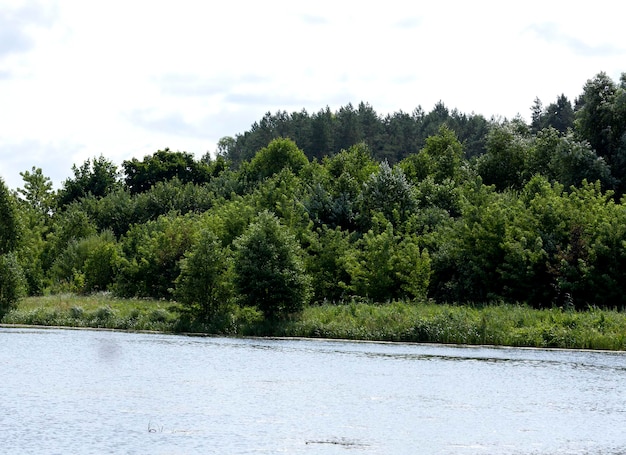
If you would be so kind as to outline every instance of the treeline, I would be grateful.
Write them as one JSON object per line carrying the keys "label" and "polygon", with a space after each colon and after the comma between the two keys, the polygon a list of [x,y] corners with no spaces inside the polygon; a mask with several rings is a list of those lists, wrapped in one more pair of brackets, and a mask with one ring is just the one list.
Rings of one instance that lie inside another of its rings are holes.
{"label": "treeline", "polygon": [[[21,173],[25,185],[13,194],[0,184],[0,300],[6,309],[23,294],[108,291],[120,296],[172,299],[182,304],[187,316],[204,321],[223,316],[236,307],[254,306],[269,319],[285,318],[310,303],[338,303],[360,300],[383,303],[395,300],[484,303],[493,301],[524,302],[536,307],[558,306],[585,309],[591,306],[623,308],[626,303],[626,200],[622,199],[626,161],[626,74],[616,83],[603,73],[588,81],[573,105],[563,95],[545,108],[536,99],[530,125],[520,119],[488,120],[447,111],[440,103],[429,115],[396,114],[380,119],[367,104],[330,114],[332,144],[319,149],[312,145],[319,137],[312,126],[326,110],[309,117],[306,113],[268,115],[247,133],[220,141],[220,152],[215,159],[164,149],[142,159],[125,160],[120,169],[104,157],[90,159],[74,169],[59,191],[53,193],[50,180],[37,168]],[[397,118],[405,118],[413,143],[402,143],[408,136],[382,132]],[[353,118],[359,134],[340,143],[340,118]],[[389,153],[400,142],[409,151]],[[371,118],[372,129],[363,128],[365,117]]]}
{"label": "treeline", "polygon": [[481,115],[460,113],[455,109],[451,111],[441,102],[437,103],[431,112],[427,113],[419,106],[412,113],[398,112],[382,117],[368,104],[361,102],[356,109],[350,103],[333,113],[328,107],[310,115],[306,110],[289,114],[285,111],[280,111],[273,114],[269,112],[258,122],[254,123],[248,131],[234,137],[223,137],[218,144],[218,153],[224,156],[236,167],[243,161],[252,159],[258,150],[265,146],[273,139],[287,137],[295,141],[305,154],[309,160],[318,159],[346,150],[353,145],[362,142],[367,145],[372,157],[378,161],[386,161],[393,164],[412,154],[418,153],[424,146],[427,138],[436,134],[440,126],[444,124],[454,131],[464,146],[464,154],[468,158],[485,153],[485,139],[489,129],[489,122]]}

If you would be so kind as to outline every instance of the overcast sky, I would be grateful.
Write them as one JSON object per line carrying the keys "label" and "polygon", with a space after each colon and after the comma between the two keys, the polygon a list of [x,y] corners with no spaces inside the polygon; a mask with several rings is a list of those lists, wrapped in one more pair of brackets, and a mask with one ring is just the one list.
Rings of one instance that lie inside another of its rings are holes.
{"label": "overcast sky", "polygon": [[193,152],[198,158],[208,151],[214,152],[219,138],[242,133],[269,111],[283,110],[316,112],[328,105],[333,111],[348,103],[368,102],[380,115],[421,106],[429,112],[439,99],[452,109],[511,118],[518,114],[528,119],[535,96],[548,105],[563,92],[572,102],[581,92],[585,82],[603,70],[616,81],[626,69],[626,34],[621,7],[614,1],[573,2],[557,1],[404,1],[364,2],[342,0],[286,1],[112,0],[95,2],[82,0],[32,1],[0,0],[0,175],[11,189],[23,186],[19,172],[40,166],[57,188],[71,174],[71,166],[102,154],[119,166],[123,160],[147,155],[164,148]]}

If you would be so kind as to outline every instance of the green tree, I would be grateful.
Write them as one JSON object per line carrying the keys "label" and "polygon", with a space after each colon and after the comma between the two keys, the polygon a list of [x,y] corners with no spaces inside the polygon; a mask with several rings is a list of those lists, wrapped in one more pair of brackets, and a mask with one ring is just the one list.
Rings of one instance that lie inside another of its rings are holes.
{"label": "green tree", "polygon": [[587,81],[580,96],[576,101],[575,125],[578,133],[589,142],[599,156],[606,157],[610,160],[614,153],[616,142],[620,137],[620,129],[623,133],[625,126],[615,124],[614,111],[614,103],[618,88],[613,80],[606,73],[602,72]]}
{"label": "green tree", "polygon": [[397,166],[392,169],[386,161],[380,164],[378,172],[371,175],[368,180],[364,183],[361,195],[363,209],[360,214],[367,219],[362,220],[363,225],[369,226],[371,217],[376,212],[382,213],[386,219],[392,222],[396,226],[404,222],[417,207],[414,191],[412,186],[405,176],[401,168]]}
{"label": "green tree", "polygon": [[425,154],[428,165],[428,174],[433,176],[435,182],[440,183],[447,178],[457,182],[460,176],[461,166],[463,155],[463,145],[458,141],[456,133],[443,124],[439,129],[437,134],[426,138],[426,145],[420,154]]}
{"label": "green tree", "polygon": [[0,178],[0,314],[9,309],[25,293],[25,286],[22,269],[14,252],[18,248],[20,240],[20,225],[15,198],[11,195],[2,178]]}
{"label": "green tree", "polygon": [[551,127],[547,127],[538,131],[535,136],[528,158],[526,167],[529,174],[534,175],[539,174],[547,178],[552,181],[556,178],[550,165],[554,158],[558,146],[561,140],[561,136],[557,130]]}
{"label": "green tree", "polygon": [[477,185],[473,187],[465,187],[462,197],[462,216],[450,223],[445,223],[430,236],[433,247],[431,250],[433,274],[431,290],[434,297],[440,300],[458,302],[468,301],[487,302],[502,296],[502,282],[500,278],[498,268],[503,262],[505,254],[503,247],[506,232],[507,222],[515,212],[509,208],[513,194],[509,192],[498,193],[491,187]]}
{"label": "green tree", "polygon": [[0,319],[6,311],[12,308],[25,293],[26,289],[25,281],[19,261],[14,253],[7,253],[0,255]]}
{"label": "green tree", "polygon": [[64,208],[73,202],[89,195],[99,198],[104,196],[119,186],[118,173],[117,167],[112,162],[101,155],[99,158],[88,159],[78,168],[75,164],[72,168],[75,177],[64,180],[61,190],[57,193],[57,207]]}
{"label": "green tree", "polygon": [[520,131],[520,123],[515,121],[498,125],[494,125],[488,135],[486,146],[487,152],[478,158],[476,164],[477,171],[487,185],[495,185],[497,189],[502,190],[509,188],[520,189],[523,185],[527,177],[526,172],[527,161],[530,151],[530,139],[525,131]]}
{"label": "green tree", "polygon": [[148,297],[160,299],[171,299],[174,283],[180,272],[180,261],[195,242],[198,226],[198,220],[192,215],[180,216],[175,212],[141,224],[133,225],[121,241],[124,258],[121,263],[120,270],[116,284],[115,292],[123,296],[132,297]]}
{"label": "green tree", "polygon": [[384,302],[398,298],[420,298],[426,295],[430,277],[430,259],[428,253],[420,250],[415,237],[398,235],[394,230],[393,225],[381,215],[377,214],[374,220],[374,227],[365,234],[353,250],[346,252],[346,268],[351,278],[350,289],[357,295],[372,299],[376,302]]}
{"label": "green tree", "polygon": [[579,141],[571,133],[564,136],[560,139],[549,164],[550,173],[555,176],[556,180],[566,187],[575,186],[580,186],[583,180],[594,182],[599,180],[605,189],[609,189],[614,188],[616,182],[611,174],[611,170],[605,160],[597,155],[586,141]]}
{"label": "green tree", "polygon": [[100,291],[106,291],[114,283],[121,261],[116,239],[111,231],[105,231],[98,234],[92,234],[86,237],[71,239],[65,248],[56,258],[51,269],[51,274],[53,281],[53,290],[77,292],[85,294]]}
{"label": "green tree", "polygon": [[336,115],[337,128],[334,142],[335,148],[340,149],[347,149],[356,144],[363,141],[363,135],[361,130],[361,126],[359,122],[359,115],[354,109],[351,103],[340,108]]}
{"label": "green tree", "polygon": [[570,101],[563,93],[557,98],[556,102],[549,104],[545,109],[540,101],[537,97],[531,110],[532,112],[531,129],[536,133],[546,128],[553,128],[563,135],[574,126],[574,110]]}
{"label": "green tree", "polygon": [[38,295],[43,293],[45,277],[43,267],[43,253],[45,249],[45,239],[50,229],[52,222],[54,195],[52,191],[52,184],[49,178],[44,176],[40,168],[33,167],[32,172],[26,171],[20,173],[24,182],[24,187],[17,190],[20,222],[22,227],[22,240],[16,253],[23,270],[23,273],[27,283],[27,291],[29,295]]}
{"label": "green tree", "polygon": [[305,272],[301,257],[300,247],[295,239],[272,213],[265,211],[260,214],[256,222],[252,223],[248,229],[235,243],[236,247],[234,259],[234,283],[242,305],[258,307],[268,319],[280,319],[301,310],[309,298],[309,278]]}
{"label": "green tree", "polygon": [[306,156],[291,139],[278,138],[273,140],[265,147],[258,151],[250,163],[249,172],[252,179],[257,180],[262,180],[272,176],[287,167],[291,169],[293,173],[297,175],[302,168],[309,163]]}
{"label": "green tree", "polygon": [[368,148],[365,144],[361,143],[342,151],[336,155],[324,158],[322,164],[313,163],[305,169],[308,191],[301,196],[309,217],[318,227],[325,224],[332,228],[339,227],[343,229],[353,230],[357,228],[357,224],[359,199],[363,184],[372,174],[378,171],[379,166],[372,158]]}
{"label": "green tree", "polygon": [[230,254],[227,248],[222,247],[220,239],[209,229],[204,229],[199,235],[198,241],[185,255],[180,264],[180,274],[175,281],[176,287],[174,294],[177,300],[186,305],[191,314],[203,321],[209,321],[223,307],[228,303],[232,295],[231,282],[229,278],[230,262]]}
{"label": "green tree", "polygon": [[328,225],[323,225],[311,233],[306,240],[307,255],[306,260],[306,268],[312,279],[313,294],[315,301],[320,302],[328,301],[337,303],[343,299],[350,284],[350,276],[346,269],[345,255],[351,246],[349,233],[339,227],[332,229]]}
{"label": "green tree", "polygon": [[184,183],[192,182],[198,184],[206,183],[212,178],[212,166],[204,161],[196,161],[192,154],[185,152],[173,152],[168,147],[163,150],[159,150],[150,156],[145,156],[142,162],[135,158],[122,162],[125,176],[125,183],[132,195],[147,191],[158,183],[177,178]]}
{"label": "green tree", "polygon": [[331,112],[328,106],[326,108],[313,115],[311,121],[312,134],[310,155],[315,158],[322,159],[323,157],[331,155],[336,149],[334,141],[335,141],[335,131],[338,123],[335,115]]}
{"label": "green tree", "polygon": [[43,253],[43,259],[44,269],[48,270],[57,258],[67,247],[71,241],[88,237],[97,233],[97,228],[86,212],[82,210],[77,203],[72,204],[64,211],[55,215],[51,231],[46,238],[46,247]]}
{"label": "green tree", "polygon": [[232,155],[232,151],[236,145],[236,141],[233,137],[229,136],[224,136],[218,140],[217,147],[217,155],[223,157],[228,158]]}
{"label": "green tree", "polygon": [[24,188],[19,188],[17,191],[32,209],[46,217],[51,215],[54,197],[52,190],[52,183],[49,177],[44,176],[41,168],[37,168],[33,165],[32,172],[26,171],[20,173],[24,182]]}
{"label": "green tree", "polygon": [[20,236],[20,229],[17,208],[15,199],[6,186],[3,179],[0,177],[0,255],[9,253],[15,250],[19,244]]}

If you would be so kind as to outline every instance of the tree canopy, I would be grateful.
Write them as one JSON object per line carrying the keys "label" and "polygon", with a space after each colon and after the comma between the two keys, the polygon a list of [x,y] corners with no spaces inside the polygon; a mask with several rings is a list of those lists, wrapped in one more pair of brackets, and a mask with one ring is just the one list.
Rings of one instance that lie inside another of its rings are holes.
{"label": "tree canopy", "polygon": [[331,110],[267,113],[246,132],[219,140],[217,158],[163,149],[143,158],[124,161],[120,170],[103,156],[72,166],[73,174],[56,194],[40,167],[21,173],[24,185],[12,194],[0,179],[0,305],[8,307],[24,292],[110,292],[123,296],[177,300],[185,315],[206,323],[231,311],[254,309],[268,319],[288,319],[309,303],[344,303],[362,299],[382,303],[394,300],[485,303],[497,301],[523,302],[536,307],[558,306],[581,309],[597,306],[625,308],[626,296],[626,74],[616,83],[603,72],[586,82],[573,105],[563,94],[545,108],[538,98],[531,108],[531,121],[465,115],[438,102],[431,111],[398,112],[381,116],[367,103]]}

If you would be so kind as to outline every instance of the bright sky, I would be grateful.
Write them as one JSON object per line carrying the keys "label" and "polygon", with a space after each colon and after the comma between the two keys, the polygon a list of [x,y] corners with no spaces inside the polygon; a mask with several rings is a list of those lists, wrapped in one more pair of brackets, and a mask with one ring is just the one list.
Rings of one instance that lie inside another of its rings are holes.
{"label": "bright sky", "polygon": [[218,138],[244,132],[265,113],[279,110],[316,112],[328,105],[333,111],[348,103],[368,102],[380,115],[421,106],[429,112],[438,100],[462,112],[511,117],[519,114],[528,119],[535,96],[548,105],[563,93],[573,102],[588,79],[603,70],[617,82],[626,68],[626,32],[620,3],[606,0],[583,2],[534,0],[521,2],[451,0],[426,2],[397,1],[369,2],[347,0],[285,1],[112,0],[97,2],[81,0],[32,1],[0,0],[0,175],[11,189],[23,186],[19,172],[40,166],[57,187],[72,174],[71,166],[102,154],[119,166],[126,159],[143,157],[163,148],[190,152],[199,157],[208,151],[215,152]]}

